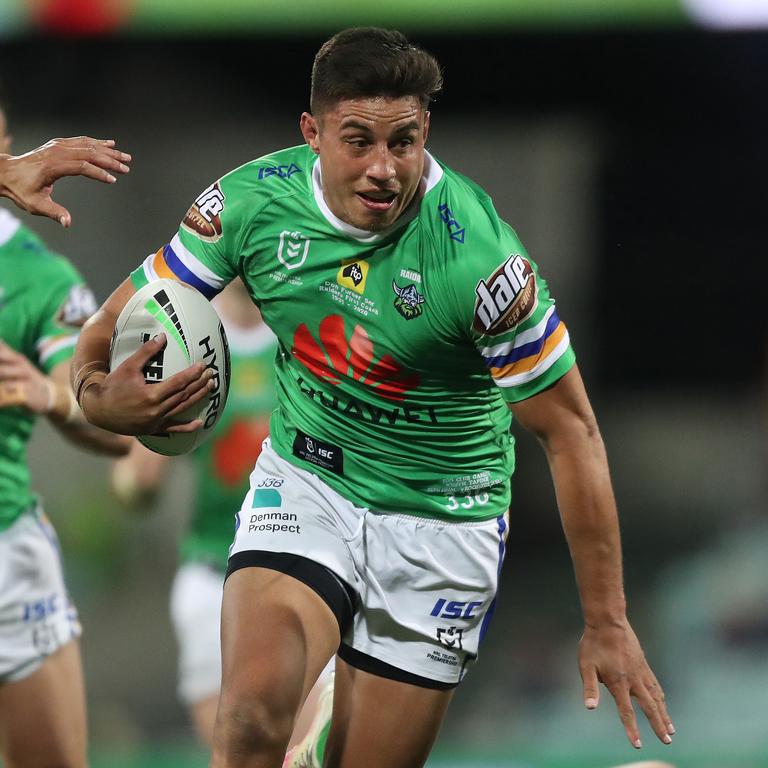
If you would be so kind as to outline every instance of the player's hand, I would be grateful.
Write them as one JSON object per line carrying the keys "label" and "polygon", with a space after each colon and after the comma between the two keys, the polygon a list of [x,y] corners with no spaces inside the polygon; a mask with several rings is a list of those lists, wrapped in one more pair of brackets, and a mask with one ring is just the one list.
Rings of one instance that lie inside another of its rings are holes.
{"label": "player's hand", "polygon": [[213,371],[199,362],[162,382],[149,384],[144,381],[143,369],[148,363],[166,344],[165,334],[160,334],[141,346],[138,350],[98,383],[93,384],[83,391],[80,404],[88,421],[95,425],[116,433],[130,435],[148,435],[160,432],[194,432],[204,424],[200,419],[183,421],[183,412],[204,398],[213,387]]}
{"label": "player's hand", "polygon": [[24,356],[14,350],[0,340],[0,408],[17,406],[37,414],[43,414],[49,412],[53,403],[55,385]]}
{"label": "player's hand", "polygon": [[598,627],[586,627],[579,645],[579,666],[582,679],[585,705],[588,709],[595,709],[599,702],[599,682],[603,683],[614,698],[619,715],[631,744],[638,749],[642,746],[632,699],[637,701],[657,736],[664,744],[670,744],[675,730],[667,711],[663,691],[647,662],[638,640],[631,626],[626,619],[622,624]]}
{"label": "player's hand", "polygon": [[34,214],[47,216],[57,221],[64,227],[71,226],[71,215],[67,209],[52,200],[51,196],[54,182],[63,177],[80,175],[106,183],[115,183],[117,174],[128,174],[131,156],[114,148],[115,140],[101,140],[83,136],[74,138],[54,139],[34,150],[19,156],[0,156],[0,193],[14,201],[19,207]]}

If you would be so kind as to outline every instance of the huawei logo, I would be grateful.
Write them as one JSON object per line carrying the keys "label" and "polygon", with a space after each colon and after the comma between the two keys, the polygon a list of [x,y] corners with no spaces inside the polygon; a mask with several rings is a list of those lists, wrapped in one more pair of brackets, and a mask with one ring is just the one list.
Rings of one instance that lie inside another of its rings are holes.
{"label": "huawei logo", "polygon": [[332,384],[338,385],[343,377],[351,378],[376,390],[382,397],[397,401],[402,401],[408,391],[418,386],[420,377],[414,373],[407,373],[388,353],[377,359],[373,343],[362,326],[356,325],[350,339],[346,338],[343,318],[338,315],[330,315],[322,320],[319,327],[319,344],[312,336],[306,324],[302,323],[294,333],[292,354],[313,373]]}

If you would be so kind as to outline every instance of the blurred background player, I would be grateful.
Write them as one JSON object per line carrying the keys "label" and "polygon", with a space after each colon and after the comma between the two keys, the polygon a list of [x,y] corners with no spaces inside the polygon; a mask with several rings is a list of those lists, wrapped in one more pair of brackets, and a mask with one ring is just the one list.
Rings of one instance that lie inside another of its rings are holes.
{"label": "blurred background player", "polygon": [[[56,534],[42,510],[39,499],[31,492],[26,449],[37,415],[44,415],[66,438],[79,445],[110,455],[123,455],[128,449],[128,440],[92,427],[84,420],[69,387],[70,362],[79,329],[96,307],[94,297],[70,262],[46,249],[43,243],[6,210],[0,208],[0,757],[7,768],[22,766],[47,766],[78,767],[86,765],[86,727],[84,689],[78,640],[81,630],[76,609],[70,602],[64,582]],[[3,116],[0,146],[7,148]]]}
{"label": "blurred background player", "polygon": [[[188,527],[181,543],[181,564],[175,578],[171,595],[171,616],[179,647],[179,696],[186,705],[200,740],[210,748],[221,680],[221,658],[219,632],[222,590],[234,525],[235,513],[240,509],[249,484],[249,476],[269,432],[269,418],[276,404],[273,376],[277,343],[240,280],[235,280],[213,301],[226,329],[231,355],[231,381],[228,402],[214,436],[189,455],[194,464],[195,484],[194,505]],[[134,506],[150,505],[161,489],[171,458],[149,451],[136,440],[128,456],[114,464],[113,488],[121,500]],[[293,735],[292,745],[305,737],[315,712],[320,689],[331,682],[330,668],[308,699]],[[330,710],[326,705],[319,729],[329,720]]]}

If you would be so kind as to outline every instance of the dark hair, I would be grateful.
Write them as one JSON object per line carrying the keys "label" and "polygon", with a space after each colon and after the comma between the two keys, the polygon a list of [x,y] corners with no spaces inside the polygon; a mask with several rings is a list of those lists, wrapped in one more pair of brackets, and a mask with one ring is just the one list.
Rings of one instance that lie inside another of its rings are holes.
{"label": "dark hair", "polygon": [[398,31],[372,27],[346,29],[333,36],[322,45],[315,58],[312,71],[310,106],[313,114],[318,114],[343,99],[382,96],[393,97],[416,96],[424,109],[441,89],[443,80],[439,65],[432,55],[410,43],[404,35]]}

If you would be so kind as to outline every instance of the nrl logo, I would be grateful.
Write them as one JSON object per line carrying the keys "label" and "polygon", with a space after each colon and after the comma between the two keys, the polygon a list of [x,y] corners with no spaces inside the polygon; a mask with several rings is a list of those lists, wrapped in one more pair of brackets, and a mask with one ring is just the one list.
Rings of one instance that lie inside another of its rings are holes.
{"label": "nrl logo", "polygon": [[224,208],[225,197],[219,186],[218,181],[204,190],[186,213],[181,225],[185,229],[206,242],[216,242],[222,235],[222,225],[219,217]]}
{"label": "nrl logo", "polygon": [[307,257],[310,244],[310,239],[299,232],[290,232],[286,230],[280,234],[277,256],[278,260],[289,270],[296,269],[303,265]]}
{"label": "nrl logo", "polygon": [[394,306],[401,315],[407,320],[413,319],[421,315],[423,311],[422,305],[424,304],[425,300],[424,296],[419,293],[414,283],[402,288],[393,280],[392,287],[397,296],[394,302]]}
{"label": "nrl logo", "polygon": [[437,639],[440,644],[452,650],[463,650],[462,641],[463,629],[459,629],[454,626],[446,628],[437,628]]}

